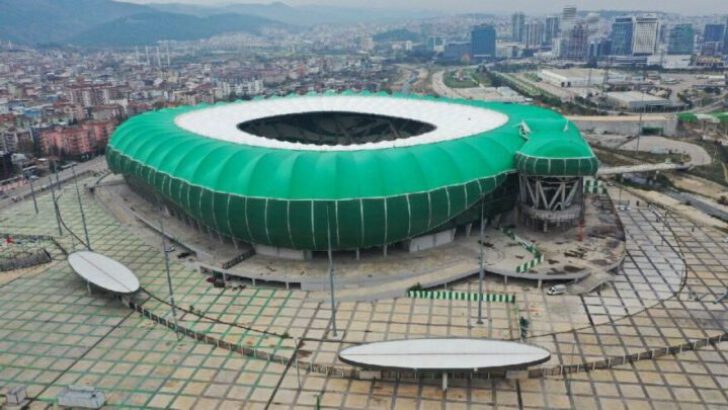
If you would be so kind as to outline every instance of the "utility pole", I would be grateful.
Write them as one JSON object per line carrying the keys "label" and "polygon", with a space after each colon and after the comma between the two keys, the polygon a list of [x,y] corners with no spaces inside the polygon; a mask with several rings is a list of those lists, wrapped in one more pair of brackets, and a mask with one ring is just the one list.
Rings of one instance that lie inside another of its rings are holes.
{"label": "utility pole", "polygon": [[641,86],[640,88],[641,94],[641,108],[639,118],[637,134],[637,139],[635,151],[635,155],[638,154],[640,143],[640,137],[642,132],[643,126],[643,116],[645,109],[644,100],[645,94],[644,96],[644,91]]}
{"label": "utility pole", "polygon": [[327,204],[326,212],[327,218],[327,231],[328,251],[329,273],[329,277],[331,296],[332,323],[333,333],[333,337],[337,339],[336,314],[335,296],[334,281],[334,264],[332,252],[330,219],[329,204]]}
{"label": "utility pole", "polygon": [[477,324],[483,324],[482,315],[483,290],[484,270],[484,198],[482,198],[481,201],[480,229],[479,236],[479,247],[480,252],[478,286],[478,317]]}
{"label": "utility pole", "polygon": [[169,264],[169,258],[167,250],[166,238],[164,230],[162,207],[162,202],[157,198],[158,206],[159,221],[160,229],[160,233],[162,240],[162,248],[164,256],[166,276],[168,285],[169,299],[172,317],[175,325],[175,331],[179,338],[179,329],[177,320],[175,304]]}
{"label": "utility pole", "polygon": [[75,163],[71,166],[74,182],[75,188],[77,196],[84,233],[86,242],[86,246],[89,251],[92,250],[91,247],[85,216],[84,209],[82,203],[80,192],[78,185],[76,172],[75,169],[76,164]]}
{"label": "utility pole", "polygon": [[[59,235],[63,235],[61,224],[61,220],[60,213],[53,181],[53,177],[51,174],[48,179],[49,187],[51,191],[54,210],[56,217]],[[58,172],[57,171],[56,163],[54,161],[53,165],[54,171]]]}
{"label": "utility pole", "polygon": [[29,179],[31,194],[35,211],[36,214],[40,213],[39,212],[36,197],[34,189],[33,178],[32,174],[30,179],[29,177]]}

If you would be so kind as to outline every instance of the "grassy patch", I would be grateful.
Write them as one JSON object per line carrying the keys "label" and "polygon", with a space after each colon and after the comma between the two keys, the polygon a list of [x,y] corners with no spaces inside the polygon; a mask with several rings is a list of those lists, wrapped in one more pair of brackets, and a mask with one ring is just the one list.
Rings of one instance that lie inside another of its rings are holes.
{"label": "grassy patch", "polygon": [[466,70],[462,70],[458,75],[459,71],[458,70],[445,73],[443,80],[446,86],[452,88],[469,88],[476,87],[479,85],[473,77],[472,71]]}
{"label": "grassy patch", "polygon": [[626,150],[614,148],[598,146],[592,146],[598,159],[606,165],[614,166],[633,165],[648,163],[663,163],[668,160],[674,163],[681,163],[689,159],[681,153],[668,154],[644,152],[643,151],[637,152],[633,150]]}
{"label": "grassy patch", "polygon": [[689,173],[706,179],[728,187],[728,183],[725,166],[728,161],[728,149],[722,145],[713,142],[696,139],[688,141],[704,148],[712,158],[712,162],[710,164],[702,166],[697,166],[691,169]]}

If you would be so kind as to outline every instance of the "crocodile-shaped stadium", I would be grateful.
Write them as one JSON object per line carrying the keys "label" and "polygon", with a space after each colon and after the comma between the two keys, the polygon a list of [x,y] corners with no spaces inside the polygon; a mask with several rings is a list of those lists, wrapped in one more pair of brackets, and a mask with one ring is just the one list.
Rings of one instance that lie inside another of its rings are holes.
{"label": "crocodile-shaped stadium", "polygon": [[[191,219],[204,229],[230,239],[258,245],[301,250],[347,250],[385,246],[477,221],[483,209],[488,218],[515,208],[520,197],[530,203],[533,215],[556,215],[567,210],[571,203],[555,208],[548,196],[580,195],[572,182],[597,173],[598,160],[575,126],[557,112],[537,106],[420,96],[345,92],[281,97],[167,109],[141,114],[126,121],[114,132],[106,152],[111,171],[123,174],[129,185],[148,199],[163,204],[169,213]],[[532,187],[528,181],[539,178]]]}

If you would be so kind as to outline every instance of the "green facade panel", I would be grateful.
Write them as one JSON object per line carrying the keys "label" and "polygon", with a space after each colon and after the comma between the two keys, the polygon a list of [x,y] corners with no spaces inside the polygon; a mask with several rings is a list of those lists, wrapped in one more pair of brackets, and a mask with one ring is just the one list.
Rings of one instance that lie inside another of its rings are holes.
{"label": "green facade panel", "polygon": [[[296,249],[326,250],[330,236],[333,249],[365,248],[397,242],[451,225],[456,221],[478,218],[472,207],[486,197],[489,214],[505,211],[514,205],[517,189],[503,189],[504,183],[513,184],[516,171],[531,175],[594,175],[599,163],[574,126],[556,112],[532,106],[424,97],[389,96],[393,98],[416,98],[479,107],[508,115],[508,123],[488,132],[436,143],[386,149],[343,151],[310,151],[263,148],[207,138],[176,127],[174,119],[179,115],[202,107],[185,107],[146,113],[128,120],[114,133],[107,150],[107,160],[111,170],[149,186],[166,202],[178,208],[200,223],[225,235],[249,242]],[[240,107],[256,102],[242,102]],[[522,132],[526,123],[529,132]]]}

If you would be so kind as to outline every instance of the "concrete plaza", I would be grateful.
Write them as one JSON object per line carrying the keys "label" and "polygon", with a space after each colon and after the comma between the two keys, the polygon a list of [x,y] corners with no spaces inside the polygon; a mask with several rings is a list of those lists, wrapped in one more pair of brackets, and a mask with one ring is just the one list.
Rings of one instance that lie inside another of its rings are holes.
{"label": "concrete plaza", "polygon": [[[67,265],[63,254],[83,247],[67,230],[59,236],[49,193],[38,197],[40,213],[36,216],[31,200],[0,209],[0,232],[54,236],[63,249],[54,249],[51,263],[27,270],[0,285],[0,388],[18,384],[27,385],[33,408],[49,408],[62,388],[70,384],[90,384],[104,391],[109,406],[147,408],[313,408],[318,397],[323,408],[451,408],[601,408],[724,408],[728,405],[726,365],[728,361],[728,341],[656,357],[651,356],[602,369],[583,371],[594,362],[678,346],[724,335],[728,318],[725,303],[713,303],[728,288],[728,249],[723,233],[649,206],[635,207],[619,212],[627,233],[627,257],[614,285],[584,296],[549,296],[529,283],[486,275],[487,291],[517,294],[516,304],[484,303],[485,325],[477,325],[475,302],[400,298],[338,303],[336,317],[342,340],[332,340],[330,304],[310,298],[310,292],[260,287],[214,289],[194,268],[172,256],[171,267],[175,297],[179,324],[212,338],[292,360],[286,363],[258,359],[178,335],[123,305],[121,301],[98,292],[88,295],[84,284]],[[517,380],[452,379],[448,391],[442,392],[439,379],[426,378],[370,381],[296,368],[296,362],[347,370],[335,357],[341,348],[361,342],[432,336],[460,336],[517,339],[519,316],[531,319],[529,342],[552,350],[552,359],[540,367],[550,370],[581,363],[579,372]],[[144,291],[134,301],[155,314],[171,319],[161,245],[146,241],[106,212],[89,193],[82,196],[92,248],[127,265],[139,276]],[[67,228],[83,238],[80,214],[73,184],[68,184],[59,200]],[[468,279],[453,286],[457,290],[476,292],[477,280]],[[81,183],[92,185],[96,178],[85,178]],[[303,340],[297,346],[292,336]]]}

